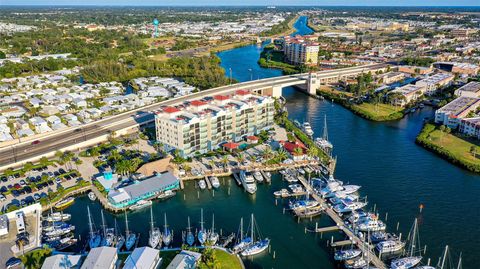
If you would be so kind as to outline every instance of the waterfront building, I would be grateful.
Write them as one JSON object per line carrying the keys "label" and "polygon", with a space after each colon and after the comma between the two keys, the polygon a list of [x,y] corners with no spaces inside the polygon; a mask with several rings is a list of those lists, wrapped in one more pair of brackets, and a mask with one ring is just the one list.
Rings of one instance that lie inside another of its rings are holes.
{"label": "waterfront building", "polygon": [[435,122],[441,124],[445,125],[453,129],[457,128],[460,123],[460,119],[467,117],[470,111],[475,111],[480,105],[480,98],[476,98],[460,96],[446,105],[435,111]]}
{"label": "waterfront building", "polygon": [[183,250],[178,254],[176,255],[172,261],[168,266],[167,269],[191,269],[196,268],[201,257],[201,254],[196,252],[184,250]]}
{"label": "waterfront building", "polygon": [[399,72],[387,72],[389,73],[382,74],[378,76],[378,81],[383,84],[390,84],[404,79],[405,77],[405,73]]}
{"label": "waterfront building", "polygon": [[148,247],[143,247],[139,248],[135,248],[133,252],[128,256],[122,269],[155,269],[159,267],[162,261],[159,255],[160,251],[156,249]]}
{"label": "waterfront building", "polygon": [[116,268],[116,263],[118,258],[117,253],[117,249],[113,247],[98,247],[90,250],[84,262],[81,267],[81,269],[112,269]]}
{"label": "waterfront building", "polygon": [[158,142],[162,143],[167,151],[178,150],[181,156],[186,157],[195,154],[196,152],[203,153],[219,148],[226,142],[237,142],[242,141],[243,137],[257,134],[262,130],[266,130],[272,127],[273,123],[274,109],[274,98],[267,96],[261,96],[255,95],[246,90],[238,90],[232,95],[218,95],[188,102],[181,105],[164,107],[161,111],[157,112],[155,117],[156,131],[156,137]]}
{"label": "waterfront building", "polygon": [[433,94],[437,89],[450,85],[452,81],[453,81],[455,76],[449,73],[438,73],[424,79],[417,81],[415,85],[420,86],[425,88],[424,94],[429,95]]}
{"label": "waterfront building", "polygon": [[404,98],[393,98],[391,101],[392,105],[399,106],[403,107],[404,106],[411,102],[416,100],[422,96],[425,90],[425,87],[411,84],[407,84],[407,85],[402,86],[395,89],[389,92],[389,94],[392,94],[397,93],[401,94]]}
{"label": "waterfront building", "polygon": [[281,43],[285,57],[287,62],[295,65],[299,65],[303,64],[308,65],[317,65],[318,63],[319,44],[313,41],[307,36],[296,36],[294,37],[288,36],[281,38]]}
{"label": "waterfront building", "polygon": [[[286,141],[280,141],[280,145],[285,149],[291,158],[295,161],[297,161],[305,159],[307,152],[307,147],[300,141],[298,140],[294,142]],[[298,147],[301,150],[297,150]]]}
{"label": "waterfront building", "polygon": [[461,119],[459,127],[459,132],[460,132],[468,136],[474,137],[478,139],[480,139],[480,117],[472,117],[474,118],[469,118]]}
{"label": "waterfront building", "polygon": [[58,254],[46,258],[41,268],[42,269],[68,269],[79,268],[80,263],[82,256],[80,255]]}
{"label": "waterfront building", "polygon": [[455,95],[458,96],[462,96],[476,98],[480,97],[480,82],[472,81],[468,83],[456,90],[455,91]]}
{"label": "waterfront building", "polygon": [[130,185],[116,189],[112,190],[108,193],[108,200],[111,205],[117,208],[124,208],[132,205],[141,200],[153,198],[155,196],[165,191],[170,190],[179,189],[179,179],[170,172],[164,172],[166,173],[159,174],[137,181]]}
{"label": "waterfront building", "polygon": [[113,171],[109,168],[107,168],[99,175],[95,177],[95,179],[107,192],[118,183],[118,175],[112,172]]}

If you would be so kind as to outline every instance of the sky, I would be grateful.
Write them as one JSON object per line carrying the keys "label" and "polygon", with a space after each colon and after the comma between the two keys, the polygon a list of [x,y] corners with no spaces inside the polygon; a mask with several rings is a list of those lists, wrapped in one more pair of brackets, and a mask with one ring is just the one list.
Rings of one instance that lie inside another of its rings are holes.
{"label": "sky", "polygon": [[133,6],[137,5],[156,6],[241,6],[255,5],[257,6],[274,5],[279,6],[283,5],[298,6],[300,5],[329,6],[402,6],[480,6],[480,0],[420,0],[356,0],[166,0],[143,0],[139,1],[131,0],[0,0],[0,6],[3,5],[108,5]]}

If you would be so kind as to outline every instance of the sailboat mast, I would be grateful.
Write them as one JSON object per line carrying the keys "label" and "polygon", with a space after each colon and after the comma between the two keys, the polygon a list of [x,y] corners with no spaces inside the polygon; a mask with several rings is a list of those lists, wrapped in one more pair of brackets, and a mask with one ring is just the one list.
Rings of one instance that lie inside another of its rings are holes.
{"label": "sailboat mast", "polygon": [[243,217],[241,217],[240,224],[240,242],[243,241]]}
{"label": "sailboat mast", "polygon": [[215,228],[214,227],[214,213],[212,216],[212,231],[211,232],[213,233]]}
{"label": "sailboat mast", "polygon": [[94,233],[93,231],[93,227],[91,218],[91,214],[88,206],[87,205],[87,210],[88,214],[89,224],[90,236],[92,237]]}
{"label": "sailboat mast", "polygon": [[101,210],[102,225],[103,231],[104,236],[106,236],[106,227],[104,217],[103,210]]}
{"label": "sailboat mast", "polygon": [[188,217],[187,216],[188,220],[188,225],[187,229],[190,233],[191,228],[190,225],[190,218]]}
{"label": "sailboat mast", "polygon": [[458,262],[457,269],[461,269],[462,267],[462,253],[460,253],[459,261]]}
{"label": "sailboat mast", "polygon": [[127,213],[125,211],[125,220],[126,228],[126,232],[127,238],[129,236],[129,232],[128,223]]}
{"label": "sailboat mast", "polygon": [[253,242],[254,240],[254,228],[253,230],[254,222],[254,217],[252,212],[251,217],[251,238]]}
{"label": "sailboat mast", "polygon": [[442,260],[441,264],[440,269],[444,269],[446,258],[448,251],[448,245],[446,245]]}
{"label": "sailboat mast", "polygon": [[164,213],[164,226],[165,234],[167,231],[167,220],[166,213]]}
{"label": "sailboat mast", "polygon": [[326,141],[328,141],[328,134],[327,125],[326,114],[324,117],[324,124],[323,135],[323,139]]}
{"label": "sailboat mast", "polygon": [[151,231],[153,231],[153,225],[154,227],[153,222],[153,216],[152,207],[150,207],[151,223],[150,221],[151,227]]}
{"label": "sailboat mast", "polygon": [[412,235],[410,249],[410,256],[413,256],[414,254],[415,244],[417,229],[417,218],[415,218],[414,223]]}
{"label": "sailboat mast", "polygon": [[203,207],[201,210],[201,223],[200,221],[201,225],[201,229],[203,232],[204,228],[203,213]]}

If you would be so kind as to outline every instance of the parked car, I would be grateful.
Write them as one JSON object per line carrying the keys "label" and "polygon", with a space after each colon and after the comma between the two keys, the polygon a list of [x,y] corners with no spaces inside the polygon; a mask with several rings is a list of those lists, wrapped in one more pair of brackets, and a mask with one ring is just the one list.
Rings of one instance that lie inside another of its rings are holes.
{"label": "parked car", "polygon": [[20,180],[20,184],[21,186],[25,186],[26,184],[25,180]]}
{"label": "parked car", "polygon": [[36,193],[33,195],[34,200],[36,201],[40,200],[41,197],[40,194]]}
{"label": "parked car", "polygon": [[8,259],[5,265],[7,269],[13,268],[20,265],[22,263],[20,259],[19,258],[11,257],[12,258]]}
{"label": "parked car", "polygon": [[2,202],[6,200],[6,197],[2,194],[0,194],[0,201],[2,201]]}

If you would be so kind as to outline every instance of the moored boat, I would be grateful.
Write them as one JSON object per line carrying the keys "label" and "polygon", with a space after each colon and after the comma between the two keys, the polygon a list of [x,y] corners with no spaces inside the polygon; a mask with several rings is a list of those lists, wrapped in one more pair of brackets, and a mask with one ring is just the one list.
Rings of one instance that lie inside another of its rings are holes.
{"label": "moored boat", "polygon": [[357,249],[348,249],[344,250],[340,250],[336,251],[334,255],[334,259],[337,261],[342,261],[352,259],[357,257],[362,253],[361,250]]}
{"label": "moored boat", "polygon": [[214,176],[210,177],[210,182],[211,180],[212,187],[216,189],[220,187],[220,182],[218,178]]}
{"label": "moored boat", "polygon": [[74,202],[75,198],[73,197],[68,197],[64,199],[55,204],[54,208],[55,207],[57,209],[62,209],[69,206],[70,205]]}
{"label": "moored boat", "polygon": [[207,186],[205,181],[206,180],[202,179],[200,181],[199,179],[198,185],[201,190],[207,189],[206,188]]}
{"label": "moored boat", "polygon": [[152,201],[150,200],[140,200],[133,205],[128,208],[131,210],[139,210],[147,207],[152,205]]}
{"label": "moored boat", "polygon": [[257,188],[255,180],[251,172],[243,170],[240,173],[240,178],[242,185],[247,192],[251,194],[253,194],[256,192]]}

